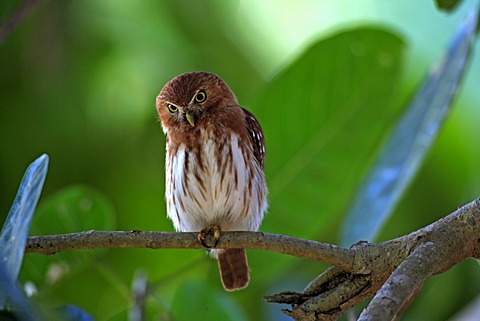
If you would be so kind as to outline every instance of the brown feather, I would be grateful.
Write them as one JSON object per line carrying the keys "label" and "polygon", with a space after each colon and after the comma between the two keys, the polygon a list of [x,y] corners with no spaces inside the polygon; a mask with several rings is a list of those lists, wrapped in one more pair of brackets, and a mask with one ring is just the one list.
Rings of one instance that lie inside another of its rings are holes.
{"label": "brown feather", "polygon": [[241,289],[247,287],[250,279],[249,270],[246,253],[245,249],[230,249],[226,250],[222,250],[218,251],[217,257],[219,269],[223,286],[228,291],[232,291]]}

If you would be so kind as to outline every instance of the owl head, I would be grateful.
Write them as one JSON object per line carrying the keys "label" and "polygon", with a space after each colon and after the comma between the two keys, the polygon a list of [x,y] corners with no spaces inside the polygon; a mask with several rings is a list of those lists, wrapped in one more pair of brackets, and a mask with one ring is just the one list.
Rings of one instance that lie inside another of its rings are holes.
{"label": "owl head", "polygon": [[205,118],[218,112],[222,109],[238,105],[235,97],[231,90],[221,78],[214,74],[205,72],[190,72],[178,76],[169,81],[160,92],[156,99],[156,107],[163,127],[165,131],[173,127],[188,128],[194,127],[202,123]]}

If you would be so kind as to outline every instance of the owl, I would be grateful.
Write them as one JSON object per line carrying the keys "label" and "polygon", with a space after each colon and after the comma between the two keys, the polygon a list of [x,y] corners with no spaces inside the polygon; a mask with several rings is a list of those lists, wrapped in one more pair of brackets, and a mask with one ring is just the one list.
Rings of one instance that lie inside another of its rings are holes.
{"label": "owl", "polygon": [[[217,241],[223,231],[258,231],[267,207],[267,190],[264,172],[265,146],[263,131],[259,123],[253,114],[239,105],[234,94],[223,80],[215,74],[204,72],[190,72],[175,77],[163,87],[156,99],[156,107],[166,138],[166,193],[167,215],[171,219],[176,230],[184,232],[199,232],[199,240],[204,244],[205,235],[212,232]],[[249,282],[249,269],[245,249],[214,249],[210,252],[217,258],[221,278],[224,288],[229,291],[245,288]]]}

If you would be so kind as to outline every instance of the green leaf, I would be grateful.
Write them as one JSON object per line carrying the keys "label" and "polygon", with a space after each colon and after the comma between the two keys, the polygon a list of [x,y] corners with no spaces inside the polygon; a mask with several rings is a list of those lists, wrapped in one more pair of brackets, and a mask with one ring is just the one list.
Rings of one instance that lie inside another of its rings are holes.
{"label": "green leaf", "polygon": [[361,27],[336,34],[315,43],[270,82],[267,88],[251,105],[255,107],[251,109],[258,117],[264,128],[267,144],[266,176],[270,191],[269,195],[271,218],[267,215],[264,226],[266,230],[303,237],[323,234],[324,230],[329,228],[329,222],[343,212],[354,190],[360,174],[364,171],[374,149],[384,132],[391,126],[398,107],[394,100],[403,56],[404,44],[396,35],[379,27]]}
{"label": "green leaf", "polygon": [[[18,190],[16,197],[10,210],[0,234],[0,238],[1,258],[0,263],[4,272],[0,277],[3,278],[8,276],[8,280],[2,280],[5,282],[16,282],[23,259],[26,242],[35,209],[43,187],[48,168],[48,156],[44,154],[38,158],[28,167]],[[0,293],[0,308],[4,307],[6,296],[10,293],[4,289]]]}
{"label": "green leaf", "polygon": [[454,37],[445,56],[436,64],[391,134],[376,162],[360,188],[347,215],[342,235],[342,243],[346,246],[360,240],[373,241],[415,175],[430,147],[433,143],[448,113],[464,72],[471,48],[474,35],[477,17],[475,10],[459,28],[458,32]]}
{"label": "green leaf", "polygon": [[82,186],[71,186],[60,191],[50,197],[41,203],[33,225],[31,234],[37,235],[58,234],[77,232],[89,230],[112,230],[115,226],[115,216],[113,207],[110,201],[100,192],[90,187]]}
{"label": "green leaf", "polygon": [[[115,230],[115,219],[114,210],[110,202],[104,195],[92,188],[83,186],[72,186],[62,190],[51,196],[41,203],[31,229],[31,235],[41,235],[60,234],[92,230]],[[62,252],[53,256],[33,255],[26,256],[22,273],[22,280],[32,282],[38,287],[51,285],[67,275],[75,268],[87,263],[95,256],[105,253],[106,249]]]}

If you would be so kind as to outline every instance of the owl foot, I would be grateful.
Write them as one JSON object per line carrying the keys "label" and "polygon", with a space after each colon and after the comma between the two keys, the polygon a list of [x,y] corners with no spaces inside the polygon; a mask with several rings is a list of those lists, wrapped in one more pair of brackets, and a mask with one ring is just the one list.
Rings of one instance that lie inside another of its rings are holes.
{"label": "owl foot", "polygon": [[[211,224],[200,231],[198,235],[198,239],[203,246],[208,249],[214,248],[216,247],[221,236],[222,231],[219,225],[213,224]],[[210,242],[213,235],[213,245],[209,245],[209,240]]]}

